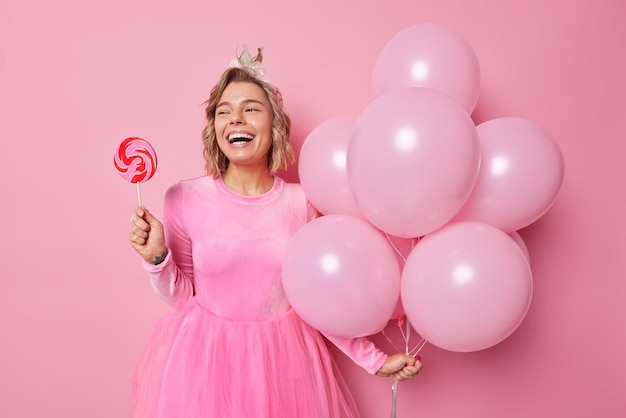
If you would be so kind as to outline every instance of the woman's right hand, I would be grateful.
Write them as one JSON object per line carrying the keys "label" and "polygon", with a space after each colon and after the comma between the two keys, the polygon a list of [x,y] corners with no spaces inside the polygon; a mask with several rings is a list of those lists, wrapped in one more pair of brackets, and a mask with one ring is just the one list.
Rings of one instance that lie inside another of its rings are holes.
{"label": "woman's right hand", "polygon": [[167,254],[167,247],[166,247],[162,223],[147,210],[141,206],[134,207],[134,214],[131,220],[133,225],[129,237],[129,241],[132,248],[146,261],[153,264],[158,264],[158,260],[162,260]]}

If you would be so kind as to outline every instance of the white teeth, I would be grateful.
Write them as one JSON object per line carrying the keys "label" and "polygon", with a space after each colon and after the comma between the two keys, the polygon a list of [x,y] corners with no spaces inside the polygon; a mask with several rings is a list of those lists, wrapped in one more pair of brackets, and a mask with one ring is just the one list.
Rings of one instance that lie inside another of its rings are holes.
{"label": "white teeth", "polygon": [[246,133],[231,133],[228,137],[228,141],[232,143],[233,142],[238,139],[251,140],[255,137],[254,136],[250,134]]}

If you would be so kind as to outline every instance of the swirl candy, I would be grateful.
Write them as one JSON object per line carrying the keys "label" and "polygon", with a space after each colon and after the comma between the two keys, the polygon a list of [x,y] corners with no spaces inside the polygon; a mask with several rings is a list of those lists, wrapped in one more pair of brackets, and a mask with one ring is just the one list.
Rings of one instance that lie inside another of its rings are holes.
{"label": "swirl candy", "polygon": [[114,161],[115,167],[120,175],[126,180],[137,185],[137,191],[139,206],[142,206],[141,197],[140,183],[149,180],[155,173],[157,166],[157,157],[153,147],[148,142],[143,139],[135,137],[125,138],[119,146],[114,156]]}
{"label": "swirl candy", "polygon": [[157,166],[157,157],[153,147],[145,140],[136,137],[125,138],[119,146],[114,156],[114,161],[115,167],[120,175],[126,180],[132,183],[139,183],[149,180],[155,173]]}

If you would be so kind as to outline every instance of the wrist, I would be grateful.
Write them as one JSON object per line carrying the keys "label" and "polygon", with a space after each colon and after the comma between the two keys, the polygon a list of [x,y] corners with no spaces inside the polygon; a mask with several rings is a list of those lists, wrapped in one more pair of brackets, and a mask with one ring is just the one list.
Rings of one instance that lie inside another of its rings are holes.
{"label": "wrist", "polygon": [[168,254],[168,250],[167,248],[159,254],[155,256],[154,257],[152,260],[149,260],[150,263],[154,265],[158,265],[162,263],[166,258]]}

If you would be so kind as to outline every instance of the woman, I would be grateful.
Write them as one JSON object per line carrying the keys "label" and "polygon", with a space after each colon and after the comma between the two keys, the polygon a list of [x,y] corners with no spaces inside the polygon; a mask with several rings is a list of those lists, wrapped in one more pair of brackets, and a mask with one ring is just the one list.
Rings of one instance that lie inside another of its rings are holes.
{"label": "woman", "polygon": [[[163,224],[143,207],[136,207],[129,239],[131,245],[142,257],[155,291],[174,308],[160,320],[137,370],[135,385],[135,417],[358,417],[357,409],[320,334],[302,321],[290,307],[282,288],[280,274],[282,258],[289,238],[302,226],[317,215],[299,185],[286,183],[274,174],[294,161],[293,150],[289,143],[290,119],[284,112],[279,91],[262,78],[261,52],[253,59],[244,46],[244,53],[222,76],[211,92],[206,108],[207,124],[203,133],[207,176],[175,183],[165,195]],[[408,354],[387,356],[365,338],[326,337],[368,372],[404,380],[418,373],[422,364]]]}

